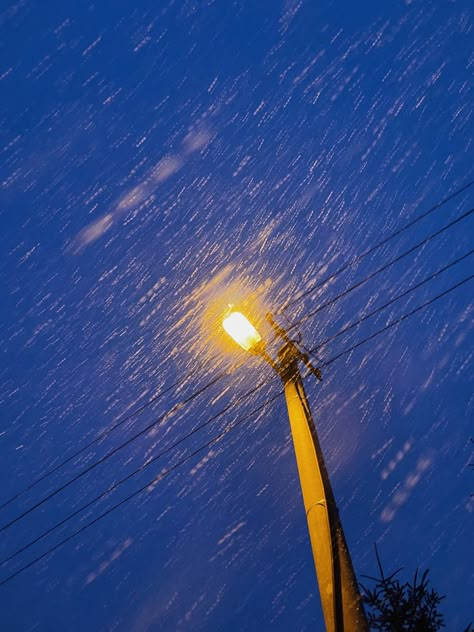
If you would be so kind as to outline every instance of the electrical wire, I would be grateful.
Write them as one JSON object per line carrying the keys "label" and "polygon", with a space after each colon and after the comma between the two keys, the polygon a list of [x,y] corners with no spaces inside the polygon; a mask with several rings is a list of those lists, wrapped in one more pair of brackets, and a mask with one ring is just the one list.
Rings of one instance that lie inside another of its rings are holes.
{"label": "electrical wire", "polygon": [[[184,382],[182,379],[177,381],[164,390],[158,393],[145,403],[118,421],[68,457],[55,466],[40,475],[30,483],[0,505],[0,510],[4,508],[16,500],[44,480],[56,472],[104,438],[109,435],[118,428],[127,422],[140,414],[151,405],[159,400],[172,390]],[[188,379],[200,370],[196,369],[183,379]]]}
{"label": "electrical wire", "polygon": [[[0,511],[10,504],[73,460],[128,421],[140,414],[151,405],[160,399],[185,380],[190,378],[201,369],[195,369],[182,379],[177,381],[169,387],[152,398],[144,404],[95,437],[95,438],[55,466],[45,472],[0,505]],[[390,234],[372,247],[350,260],[334,273],[309,288],[303,293],[286,303],[277,313],[281,313],[293,304],[305,297],[366,257],[412,226],[467,190],[474,184],[474,179],[461,187],[406,224]],[[301,323],[296,323],[295,326]]]}
{"label": "electrical wire", "polygon": [[95,503],[109,494],[136,475],[148,468],[150,465],[176,448],[182,443],[229,411],[232,408],[252,395],[277,376],[273,376],[270,380],[265,380],[245,393],[234,401],[229,403],[225,408],[202,423],[148,460],[142,465],[120,480],[116,482],[91,500],[86,503],[57,523],[39,535],[34,539],[4,559],[0,560],[0,566],[4,565],[56,530],[77,515],[81,513]]}
{"label": "electrical wire", "polygon": [[[218,413],[207,420],[182,437],[122,479],[115,483],[100,494],[80,507],[61,521],[45,531],[27,544],[19,549],[9,556],[0,561],[1,567],[53,532],[77,515],[81,513],[142,471],[147,468],[154,462],[171,451],[199,431],[226,413],[229,409],[243,401],[270,381],[266,380],[253,388],[235,401],[231,403]],[[474,253],[474,248],[472,250],[451,262],[390,300],[320,343],[312,350],[307,350],[311,353],[322,348],[335,339],[381,311],[387,307],[420,287],[470,256]]]}
{"label": "electrical wire", "polygon": [[373,278],[404,258],[454,226],[474,213],[474,207],[467,211],[458,217],[427,237],[374,271],[333,298],[320,305],[315,309],[306,314],[287,329],[290,331],[296,327],[315,315],[363,285]]}
{"label": "electrical wire", "polygon": [[[109,452],[37,502],[8,522],[0,526],[0,533],[9,528],[85,475],[106,461],[112,456],[144,434],[182,406],[201,394],[227,374],[227,371],[220,374],[185,400],[175,405],[172,409],[137,433],[126,441]],[[451,228],[474,213],[473,207],[447,224],[390,261],[344,291],[307,314],[287,329],[290,331],[327,307],[333,304],[357,288],[361,286],[402,259],[418,249],[433,239]]]}
{"label": "electrical wire", "polygon": [[46,557],[81,533],[95,524],[117,509],[131,500],[150,487],[155,485],[179,467],[183,465],[202,451],[212,446],[230,432],[270,404],[283,394],[279,393],[270,398],[263,404],[244,417],[227,426],[217,435],[209,441],[175,464],[149,481],[144,485],[127,496],[91,521],[87,523],[62,540],[46,551],[18,569],[7,577],[0,581],[0,586],[4,585],[20,574]]}
{"label": "electrical wire", "polygon": [[128,445],[157,425],[165,421],[168,417],[200,395],[229,372],[225,372],[213,378],[212,380],[183,400],[174,405],[171,409],[159,417],[121,444],[108,452],[98,460],[82,470],[72,478],[67,481],[55,489],[33,505],[0,527],[0,533],[4,531],[28,515],[75,482],[104,462]]}
{"label": "electrical wire", "polygon": [[385,237],[380,241],[359,255],[357,255],[344,264],[332,274],[317,282],[295,297],[286,302],[283,307],[280,308],[277,313],[281,313],[313,292],[317,289],[338,276],[345,271],[361,261],[368,256],[414,225],[466,191],[474,185],[474,179],[463,185],[452,193],[441,200],[427,210]]}
{"label": "electrical wire", "polygon": [[422,286],[467,258],[473,254],[474,254],[474,249],[471,249],[470,251],[434,272],[434,273],[426,277],[422,280],[378,307],[352,323],[346,326],[333,335],[327,338],[323,342],[319,343],[311,350],[309,350],[310,353],[314,353],[320,350],[320,349],[365,321],[383,310],[389,306]]}
{"label": "electrical wire", "polygon": [[343,351],[334,356],[328,360],[323,362],[318,368],[323,368],[331,364],[340,358],[350,353],[362,345],[407,319],[426,307],[460,287],[474,278],[474,274],[472,274],[424,303],[391,322],[379,330]]}
{"label": "electrical wire", "polygon": [[[283,394],[280,392],[252,411],[246,416],[227,426],[215,437],[177,463],[155,477],[104,512],[41,554],[0,581],[0,586],[4,585],[21,573],[46,557],[84,531],[150,487],[154,485],[199,453],[221,439],[226,434],[261,410]],[[428,306],[457,289],[474,278],[474,274],[463,279],[410,311],[404,314],[370,335],[322,363],[319,368],[324,368],[371,340],[404,321]],[[66,517],[63,521],[42,535],[2,562],[8,561],[31,546],[53,530],[65,523],[70,517]],[[112,490],[110,489],[103,494],[72,514],[72,517]],[[240,399],[247,397],[269,381],[265,381],[245,394]],[[148,461],[138,471],[145,469],[152,461]],[[122,481],[129,480],[133,473]],[[178,443],[184,441],[186,437],[183,437]],[[198,431],[198,426],[191,434]],[[223,414],[222,410],[217,416]],[[207,422],[201,426],[207,425]]]}

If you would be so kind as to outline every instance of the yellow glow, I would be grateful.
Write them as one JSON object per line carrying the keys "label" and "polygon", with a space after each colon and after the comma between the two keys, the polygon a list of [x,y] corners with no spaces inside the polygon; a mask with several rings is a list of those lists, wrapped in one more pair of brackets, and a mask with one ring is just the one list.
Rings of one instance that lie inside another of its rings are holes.
{"label": "yellow glow", "polygon": [[223,326],[226,332],[245,350],[249,350],[262,340],[258,332],[244,315],[240,312],[234,311],[227,316],[223,321]]}

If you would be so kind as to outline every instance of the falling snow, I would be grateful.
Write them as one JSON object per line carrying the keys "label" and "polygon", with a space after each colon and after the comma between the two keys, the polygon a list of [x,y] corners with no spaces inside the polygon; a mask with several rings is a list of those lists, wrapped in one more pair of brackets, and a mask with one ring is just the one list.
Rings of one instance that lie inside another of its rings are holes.
{"label": "falling snow", "polygon": [[[264,314],[270,312],[323,363],[472,274],[472,258],[467,258],[331,341],[324,341],[473,248],[471,215],[335,302],[331,299],[473,207],[472,187],[337,277],[330,276],[341,266],[473,178],[472,141],[474,38],[470,3],[399,2],[373,11],[297,0],[262,3],[215,0],[118,3],[110,7],[63,2],[57,11],[45,11],[34,0],[10,1],[0,11],[3,51],[0,63],[0,200],[2,284],[0,394],[1,504],[89,443],[90,447],[0,511],[0,527],[106,455],[103,462],[0,535],[0,562],[86,504],[86,508],[1,567],[0,581],[123,500],[120,507],[0,588],[2,612],[7,630],[172,630],[322,630],[320,606],[286,414],[278,380],[253,356],[247,358],[227,340],[219,324],[229,304],[252,315],[273,354],[278,348]],[[473,587],[472,563],[465,554],[472,545],[472,395],[473,323],[472,281],[327,366],[320,384],[307,377],[306,383],[357,574],[375,574],[373,544],[377,542],[387,569],[425,567],[440,594],[449,630],[468,625]]]}

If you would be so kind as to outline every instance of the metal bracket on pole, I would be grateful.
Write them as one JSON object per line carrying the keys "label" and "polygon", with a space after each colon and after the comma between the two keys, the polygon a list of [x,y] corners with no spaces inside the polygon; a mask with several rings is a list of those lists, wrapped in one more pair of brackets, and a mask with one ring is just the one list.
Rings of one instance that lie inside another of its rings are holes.
{"label": "metal bracket on pole", "polygon": [[296,360],[301,360],[310,371],[318,380],[322,380],[322,374],[320,369],[312,364],[307,353],[303,353],[297,346],[294,341],[289,338],[287,331],[276,323],[271,313],[268,313],[265,317],[274,330],[277,336],[281,338],[285,344],[278,354],[280,361],[280,370],[278,371],[283,378],[289,369],[292,363]]}

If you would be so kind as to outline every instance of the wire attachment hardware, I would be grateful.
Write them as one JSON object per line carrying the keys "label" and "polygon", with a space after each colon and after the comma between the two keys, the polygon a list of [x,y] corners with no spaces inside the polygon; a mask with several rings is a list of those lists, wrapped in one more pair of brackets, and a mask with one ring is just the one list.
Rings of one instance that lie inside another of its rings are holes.
{"label": "wire attachment hardware", "polygon": [[280,359],[280,374],[286,373],[288,366],[286,366],[297,360],[301,360],[313,375],[320,381],[322,380],[322,373],[320,369],[312,364],[308,354],[302,352],[294,341],[290,339],[286,330],[276,323],[271,313],[267,313],[266,318],[278,337],[280,337],[285,343],[283,347],[279,352],[278,355]]}

